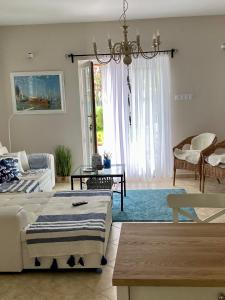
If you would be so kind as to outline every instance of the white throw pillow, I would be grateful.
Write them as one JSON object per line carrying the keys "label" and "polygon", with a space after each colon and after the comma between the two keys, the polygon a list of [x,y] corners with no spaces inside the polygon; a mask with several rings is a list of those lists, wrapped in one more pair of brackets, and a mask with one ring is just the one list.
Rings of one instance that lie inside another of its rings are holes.
{"label": "white throw pillow", "polygon": [[0,155],[4,155],[4,154],[8,153],[8,149],[4,146],[1,146],[0,149]]}
{"label": "white throw pillow", "polygon": [[30,168],[27,155],[25,151],[26,150],[18,152],[20,157],[21,163],[24,171],[26,171],[30,169]]}
{"label": "white throw pillow", "polygon": [[24,169],[23,169],[20,156],[19,152],[17,153],[7,153],[3,155],[2,154],[0,158],[5,158],[3,159],[10,158],[14,158],[18,159],[18,163],[19,171],[22,173],[24,173]]}

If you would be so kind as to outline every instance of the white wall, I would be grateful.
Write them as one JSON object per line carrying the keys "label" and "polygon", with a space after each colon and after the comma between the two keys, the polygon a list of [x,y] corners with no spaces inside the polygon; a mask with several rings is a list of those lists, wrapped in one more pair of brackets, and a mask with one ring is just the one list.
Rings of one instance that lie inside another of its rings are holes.
{"label": "white wall", "polygon": [[[81,164],[82,158],[81,133],[80,117],[79,90],[77,63],[73,64],[65,58],[65,53],[92,53],[92,40],[94,35],[101,50],[105,50],[108,32],[114,41],[121,40],[121,30],[119,22],[107,22],[103,23],[91,23],[69,24],[26,26],[14,26],[0,27],[0,139],[6,144],[8,143],[7,130],[7,118],[12,112],[10,82],[9,76],[12,71],[46,71],[56,70],[64,72],[65,84],[66,106],[66,114],[57,114],[18,116],[14,117],[12,127],[12,150],[24,149],[28,152],[53,152],[56,145],[61,144],[68,145],[72,149],[75,165]],[[174,18],[134,21],[130,22],[129,38],[135,38],[136,28],[140,33],[144,49],[150,49],[153,30],[160,29],[162,41],[162,48],[177,48],[179,51],[171,61],[172,83],[172,105],[173,145],[185,137],[203,131],[215,131],[221,139],[225,139],[224,119],[225,111],[225,51],[220,49],[221,43],[225,41],[225,16],[210,17]],[[174,94],[193,93],[193,99],[189,102],[174,101]],[[34,52],[36,57],[32,60],[26,59],[26,53],[30,51]]]}

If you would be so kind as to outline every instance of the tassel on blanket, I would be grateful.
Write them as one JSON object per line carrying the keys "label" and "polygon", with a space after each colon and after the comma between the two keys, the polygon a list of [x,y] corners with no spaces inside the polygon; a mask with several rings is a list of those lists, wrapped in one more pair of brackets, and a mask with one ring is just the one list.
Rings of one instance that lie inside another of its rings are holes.
{"label": "tassel on blanket", "polygon": [[52,264],[50,268],[52,270],[57,270],[58,268],[58,264],[56,259],[54,258],[52,262]]}
{"label": "tassel on blanket", "polygon": [[41,266],[41,262],[40,261],[36,256],[35,260],[35,264],[36,268],[37,266]]}
{"label": "tassel on blanket", "polygon": [[103,256],[102,255],[101,261],[101,265],[106,265],[107,263],[107,259]]}
{"label": "tassel on blanket", "polygon": [[67,263],[70,267],[74,267],[76,265],[75,258],[72,254],[67,261]]}
{"label": "tassel on blanket", "polygon": [[82,257],[81,256],[78,262],[81,266],[84,266],[84,261]]}

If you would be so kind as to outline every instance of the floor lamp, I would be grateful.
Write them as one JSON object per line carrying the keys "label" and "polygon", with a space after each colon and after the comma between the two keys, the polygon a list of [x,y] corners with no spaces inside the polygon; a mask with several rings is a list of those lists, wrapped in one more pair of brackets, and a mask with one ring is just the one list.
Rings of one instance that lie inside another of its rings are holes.
{"label": "floor lamp", "polygon": [[[8,132],[9,148],[9,152],[11,152],[12,145],[11,140],[11,124],[12,120],[15,115],[19,115],[17,114],[16,114],[13,112],[10,116],[8,120]],[[34,109],[34,107],[33,107],[26,109],[22,110],[21,115],[22,113],[22,112],[29,111]]]}
{"label": "floor lamp", "polygon": [[9,118],[8,121],[8,133],[9,147],[9,151],[11,154],[11,122],[13,118],[15,115],[16,114],[12,113]]}

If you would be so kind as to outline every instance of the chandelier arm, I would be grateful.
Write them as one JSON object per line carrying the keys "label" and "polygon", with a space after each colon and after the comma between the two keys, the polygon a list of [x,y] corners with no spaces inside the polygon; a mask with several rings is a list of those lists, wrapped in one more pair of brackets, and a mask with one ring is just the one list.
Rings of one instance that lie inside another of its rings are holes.
{"label": "chandelier arm", "polygon": [[119,47],[118,50],[118,52],[115,52],[113,55],[114,58],[113,58],[116,63],[120,63],[122,55],[122,47]]}
{"label": "chandelier arm", "polygon": [[93,43],[94,53],[96,58],[99,64],[105,64],[109,63],[112,59],[112,50],[110,47],[110,51],[109,58],[108,60],[102,60],[100,59],[97,51],[97,47],[96,42]]}
{"label": "chandelier arm", "polygon": [[96,59],[99,64],[107,64],[114,58],[112,57],[114,56],[110,55],[109,59],[105,61],[100,59],[98,55],[95,54]]}
{"label": "chandelier arm", "polygon": [[139,52],[143,58],[147,59],[151,59],[153,58],[159,54],[159,50],[156,50],[154,47],[154,51],[149,53],[149,55],[142,50],[141,46],[139,46]]}
{"label": "chandelier arm", "polygon": [[122,53],[123,55],[123,46],[122,42],[118,42],[114,44],[112,50],[112,52],[110,52],[114,55],[117,54],[121,54]]}
{"label": "chandelier arm", "polygon": [[131,43],[130,41],[131,54],[134,58],[138,58],[140,52],[139,50],[139,46],[136,41],[132,41]]}
{"label": "chandelier arm", "polygon": [[150,55],[150,56],[143,52],[140,52],[140,54],[141,54],[143,58],[147,59],[151,59],[157,56],[159,53],[158,51],[154,52]]}

